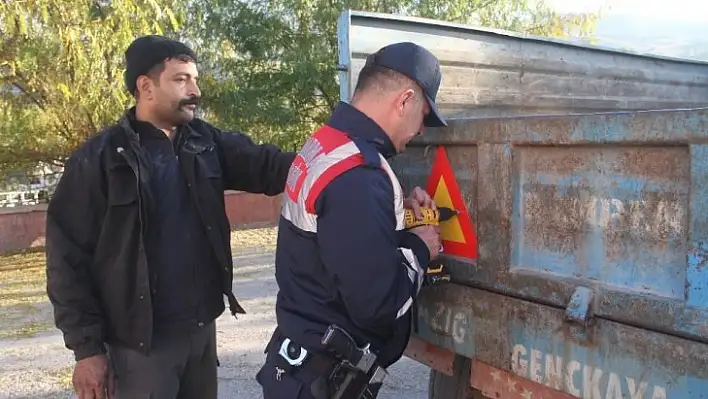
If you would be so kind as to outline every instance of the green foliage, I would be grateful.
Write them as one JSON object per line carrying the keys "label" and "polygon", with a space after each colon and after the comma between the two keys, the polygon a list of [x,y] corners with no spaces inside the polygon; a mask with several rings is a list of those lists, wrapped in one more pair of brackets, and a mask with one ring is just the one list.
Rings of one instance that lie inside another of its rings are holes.
{"label": "green foliage", "polygon": [[324,122],[339,99],[338,83],[336,79],[337,47],[336,27],[339,15],[345,9],[401,14],[517,31],[552,37],[580,36],[592,30],[595,20],[593,15],[562,16],[553,12],[541,1],[518,0],[368,0],[197,0],[191,3],[187,12],[192,18],[187,24],[189,36],[196,38],[197,48],[205,59],[201,71],[203,78],[202,87],[210,117],[221,124],[245,130],[262,141],[273,142],[289,149],[297,149],[315,126]]}
{"label": "green foliage", "polygon": [[0,99],[0,169],[4,171],[34,164],[39,161],[60,164],[79,143],[119,117],[132,100],[123,86],[123,54],[128,44],[138,35],[177,30],[177,17],[165,6],[166,0],[24,0],[0,3],[0,75],[3,84]]}
{"label": "green foliage", "polygon": [[123,83],[123,54],[130,42],[139,35],[153,33],[172,34],[192,44],[198,52],[206,117],[221,128],[245,131],[258,141],[275,143],[286,149],[296,149],[316,126],[324,122],[340,97],[336,78],[337,48],[336,26],[339,15],[346,8],[426,17],[557,37],[591,31],[594,17],[585,15],[562,17],[551,12],[540,0],[452,0],[443,2],[430,0],[192,0],[171,3],[166,0],[0,0],[0,76],[3,84],[0,93],[0,174],[40,162],[61,165],[72,150],[86,138],[117,119],[132,102]]}

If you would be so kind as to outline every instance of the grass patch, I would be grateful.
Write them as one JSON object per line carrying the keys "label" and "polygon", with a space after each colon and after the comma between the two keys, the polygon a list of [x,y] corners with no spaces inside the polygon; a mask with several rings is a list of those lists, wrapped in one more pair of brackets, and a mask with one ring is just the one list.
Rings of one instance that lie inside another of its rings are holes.
{"label": "grass patch", "polygon": [[54,327],[53,321],[51,317],[51,310],[48,304],[39,304],[22,303],[9,306],[0,306],[0,318],[4,321],[0,327],[0,339],[18,339],[34,337],[39,333],[50,330]]}
{"label": "grass patch", "polygon": [[72,366],[67,366],[58,370],[46,371],[47,377],[57,380],[58,384],[63,388],[72,388],[72,380],[74,368],[73,364]]}
{"label": "grass patch", "polygon": [[259,275],[263,273],[262,270],[254,270],[252,271],[235,272],[234,275],[234,279],[245,279],[252,278]]}
{"label": "grass patch", "polygon": [[[0,339],[16,339],[32,337],[38,333],[54,329],[51,307],[46,292],[45,252],[43,248],[32,248],[27,250],[8,254],[0,255],[0,321]],[[266,253],[274,250],[277,238],[277,228],[273,227],[231,231],[231,238],[232,250],[235,256],[246,254],[255,254]],[[251,278],[251,272],[245,272],[236,277]]]}
{"label": "grass patch", "polygon": [[45,302],[48,300],[46,293],[45,253],[33,252],[0,256],[0,308],[8,307],[21,304],[33,304]]}
{"label": "grass patch", "polygon": [[7,328],[4,325],[0,332],[0,339],[23,339],[35,337],[38,334],[52,329],[55,325],[50,321],[44,321],[40,322],[32,321],[24,322],[14,328]]}
{"label": "grass patch", "polygon": [[275,250],[277,239],[277,227],[268,227],[266,228],[259,228],[243,230],[233,230],[231,233],[231,244],[233,256],[246,253],[257,253],[273,251]]}
{"label": "grass patch", "polygon": [[45,256],[42,250],[34,249],[0,256],[0,318],[3,322],[0,326],[0,339],[16,339],[32,337],[39,333],[53,328],[53,323],[46,293]]}

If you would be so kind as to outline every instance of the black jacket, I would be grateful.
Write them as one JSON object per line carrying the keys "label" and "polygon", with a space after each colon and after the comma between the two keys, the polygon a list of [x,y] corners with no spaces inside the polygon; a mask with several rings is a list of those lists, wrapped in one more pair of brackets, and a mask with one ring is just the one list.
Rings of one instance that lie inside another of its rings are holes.
{"label": "black jacket", "polygon": [[[81,145],[67,161],[63,174],[48,207],[46,229],[47,289],[54,311],[56,325],[63,333],[66,346],[73,351],[77,360],[105,352],[104,343],[121,345],[147,354],[151,347],[153,319],[148,268],[144,242],[145,224],[151,204],[149,173],[150,165],[140,144],[140,137],[132,128],[128,116],[135,113],[132,108],[118,123],[107,128]],[[184,129],[184,140],[179,152],[180,165],[214,251],[221,278],[222,292],[227,296],[232,314],[245,313],[232,294],[233,268],[230,245],[230,228],[224,205],[224,190],[236,190],[273,195],[283,193],[287,172],[296,154],[282,152],[271,144],[257,145],[244,134],[223,132],[196,117]],[[216,318],[225,310],[222,302],[210,309],[211,317]]]}

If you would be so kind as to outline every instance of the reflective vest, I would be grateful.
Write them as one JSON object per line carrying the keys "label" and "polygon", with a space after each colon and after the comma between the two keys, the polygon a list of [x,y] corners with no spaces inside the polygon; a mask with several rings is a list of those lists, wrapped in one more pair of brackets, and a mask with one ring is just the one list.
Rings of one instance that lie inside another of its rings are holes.
{"label": "reflective vest", "polygon": [[[355,167],[366,165],[377,164],[388,175],[393,188],[396,231],[401,231],[405,227],[402,186],[385,158],[377,152],[378,160],[367,160],[355,141],[346,134],[325,124],[309,138],[293,162],[289,171],[280,214],[302,232],[317,233],[317,216],[315,208],[316,201],[326,186],[341,174]],[[404,255],[409,279],[416,284],[416,295],[422,285],[424,272],[411,249],[401,247],[397,249]],[[413,304],[415,298],[411,297],[399,310],[397,318],[402,317]]]}
{"label": "reflective vest", "polygon": [[[303,231],[317,233],[317,217],[315,207],[316,201],[326,186],[341,174],[355,167],[366,165],[367,161],[356,143],[346,134],[329,126],[325,125],[315,132],[307,141],[296,157],[290,168],[282,204],[281,215]],[[377,153],[381,168],[388,176],[392,184],[394,193],[394,206],[396,217],[396,230],[402,230],[404,226],[404,214],[402,188],[399,181],[386,160],[382,155]]]}

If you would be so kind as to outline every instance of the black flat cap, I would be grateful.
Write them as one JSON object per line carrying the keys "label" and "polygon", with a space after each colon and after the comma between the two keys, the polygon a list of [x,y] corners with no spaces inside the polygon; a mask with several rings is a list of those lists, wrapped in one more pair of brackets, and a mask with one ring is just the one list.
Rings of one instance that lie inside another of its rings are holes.
{"label": "black flat cap", "polygon": [[155,35],[147,35],[135,39],[128,47],[125,52],[125,56],[126,68],[124,76],[127,90],[134,95],[136,88],[136,81],[138,77],[147,73],[151,68],[167,59],[182,55],[190,56],[196,63],[197,59],[195,52],[183,43],[163,36]]}
{"label": "black flat cap", "polygon": [[441,70],[439,60],[428,50],[412,42],[401,42],[385,46],[375,53],[367,56],[366,65],[374,65],[387,68],[398,72],[414,81],[422,88],[431,111],[424,120],[424,125],[430,127],[447,126],[447,123],[441,114],[435,101],[441,82]]}

